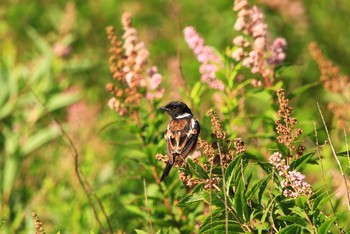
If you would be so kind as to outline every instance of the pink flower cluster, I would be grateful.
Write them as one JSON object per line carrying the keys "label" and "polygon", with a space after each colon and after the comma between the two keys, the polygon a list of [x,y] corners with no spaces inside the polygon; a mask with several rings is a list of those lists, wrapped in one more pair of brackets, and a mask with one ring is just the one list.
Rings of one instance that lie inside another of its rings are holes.
{"label": "pink flower cluster", "polygon": [[108,107],[113,110],[117,112],[120,116],[124,116],[128,113],[128,109],[123,105],[123,103],[119,100],[114,97],[110,98],[107,104]]}
{"label": "pink flower cluster", "polygon": [[185,41],[186,41],[192,51],[193,51],[201,65],[199,70],[201,74],[201,81],[206,84],[212,89],[220,90],[224,90],[225,86],[224,86],[223,82],[217,79],[216,74],[220,67],[223,67],[223,63],[219,57],[215,53],[213,48],[204,44],[204,39],[196,32],[195,28],[191,27],[186,27],[184,30]]}
{"label": "pink flower cluster", "polygon": [[158,72],[156,65],[147,69],[146,76],[141,72],[147,63],[149,52],[145,47],[143,42],[138,42],[137,33],[136,29],[132,26],[131,22],[132,18],[130,13],[124,13],[122,17],[122,22],[124,33],[122,37],[124,41],[123,46],[124,51],[126,57],[123,70],[125,75],[125,79],[129,87],[135,86],[140,87],[146,87],[147,89],[146,98],[150,100],[154,99],[158,99],[162,97],[165,89],[156,90],[162,82],[162,76]]}
{"label": "pink flower cluster", "polygon": [[250,35],[254,38],[253,49],[256,51],[262,51],[266,48],[267,28],[267,24],[264,23],[264,16],[262,12],[255,6],[249,8],[247,0],[235,0],[234,9],[236,11],[238,11],[238,17],[234,26],[234,30],[241,31],[246,35]]}
{"label": "pink flower cluster", "polygon": [[267,62],[270,64],[279,65],[283,62],[286,56],[284,52],[287,46],[287,43],[285,39],[283,38],[276,38],[273,43],[271,48],[272,54],[268,59],[267,57]]}
{"label": "pink flower cluster", "polygon": [[280,176],[284,179],[281,182],[281,186],[283,189],[283,195],[286,197],[290,197],[295,199],[301,195],[305,195],[308,196],[312,194],[312,190],[310,184],[309,184],[305,181],[305,177],[306,176],[301,173],[294,170],[292,171],[289,170],[289,165],[286,164],[286,160],[282,158],[282,157],[281,153],[277,152],[276,152],[272,155],[271,155],[269,160],[271,164],[273,164],[276,168],[278,172],[279,176]]}
{"label": "pink flower cluster", "polygon": [[[252,73],[260,73],[265,79],[265,83],[270,84],[273,78],[273,71],[274,67],[281,64],[285,58],[284,50],[286,47],[286,42],[283,38],[279,38],[274,41],[272,46],[267,43],[268,33],[268,27],[264,20],[264,14],[255,6],[250,7],[247,0],[235,0],[234,6],[233,10],[238,12],[238,16],[234,25],[234,29],[243,33],[243,35],[240,35],[233,39],[233,43],[236,47],[231,56],[237,61],[241,61],[243,66],[250,68]],[[268,77],[271,81],[267,80]],[[251,38],[253,42],[250,42]]]}
{"label": "pink flower cluster", "polygon": [[132,25],[132,19],[130,13],[124,13],[122,17],[122,23],[124,31],[121,42],[118,40],[113,27],[107,27],[107,35],[111,44],[109,61],[110,65],[110,71],[113,75],[114,83],[110,83],[106,85],[106,89],[115,96],[109,100],[108,105],[122,116],[135,113],[135,107],[139,107],[140,102],[143,98],[150,100],[160,99],[164,93],[164,88],[161,89],[162,77],[158,72],[157,67],[153,66],[150,67],[147,65],[148,61],[149,53],[143,42],[139,42],[137,35],[137,30]]}
{"label": "pink flower cluster", "polygon": [[147,69],[147,75],[145,80],[146,82],[147,91],[146,94],[146,99],[150,100],[161,99],[165,91],[164,88],[159,88],[162,82],[162,75],[158,73],[158,68],[155,66],[153,66]]}

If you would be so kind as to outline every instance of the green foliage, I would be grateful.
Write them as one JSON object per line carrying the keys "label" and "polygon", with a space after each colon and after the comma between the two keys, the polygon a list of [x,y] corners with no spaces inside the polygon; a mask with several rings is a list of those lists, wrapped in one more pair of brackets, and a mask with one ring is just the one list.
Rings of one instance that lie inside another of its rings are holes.
{"label": "green foliage", "polygon": [[[271,38],[284,37],[288,44],[285,63],[273,68],[274,80],[270,85],[266,85],[262,74],[253,73],[239,61],[231,57],[237,46],[231,42],[240,33],[231,29],[238,15],[232,11],[232,1],[112,1],[72,1],[68,4],[64,1],[43,2],[24,0],[19,5],[10,0],[0,3],[0,233],[33,233],[37,231],[30,212],[35,211],[42,221],[45,233],[107,233],[109,223],[115,233],[263,233],[342,233],[350,230],[347,194],[344,179],[349,179],[348,127],[338,127],[342,120],[328,108],[330,103],[344,104],[342,114],[348,111],[349,90],[337,93],[328,91],[319,79],[320,71],[310,56],[306,46],[315,38],[325,55],[339,65],[340,74],[349,74],[349,30],[345,30],[350,9],[350,4],[345,0],[334,2],[325,0],[297,2],[301,15],[293,15],[292,7],[271,5],[265,1],[248,1],[263,10]],[[144,99],[136,106],[139,122],[127,116],[120,116],[106,107],[109,96],[103,87],[112,79],[108,71],[108,45],[104,28],[114,24],[119,40],[121,36],[120,16],[126,9],[134,15],[134,25],[149,51],[151,60],[163,75],[163,85],[167,94],[162,100],[152,101]],[[163,135],[169,118],[156,110],[159,106],[175,98],[180,99],[190,105],[201,126],[201,139],[212,147],[215,155],[212,163],[208,154],[200,147],[202,155],[198,161],[188,158],[184,167],[174,169],[162,184],[158,179],[165,165],[154,157],[157,153],[166,154]],[[189,25],[194,26],[223,62],[215,77],[225,84],[225,90],[213,90],[200,80],[199,63],[183,40],[182,29]],[[284,143],[278,142],[276,129],[280,104],[275,93],[284,87],[298,125],[305,132],[292,144],[306,146],[306,152],[299,155]],[[290,184],[284,185],[288,179],[268,158],[276,152],[280,152],[288,167],[287,172],[302,172],[312,189],[312,194],[300,194],[294,198],[285,195],[285,191],[294,189]],[[83,190],[76,175],[70,148],[52,116],[59,121],[78,149],[78,168],[88,189],[88,196]],[[219,138],[213,130],[208,113],[210,109],[215,110],[226,135],[225,139]],[[316,103],[320,104],[333,144],[335,156],[327,141],[328,137],[323,127]],[[197,182],[190,187],[182,183],[176,171],[186,174],[186,181]],[[244,152],[238,151],[234,143],[240,137],[244,142]],[[219,158],[228,154],[231,158],[226,166]],[[340,160],[344,175],[340,172],[334,157]],[[172,65],[178,55],[181,64]],[[343,192],[339,195],[334,194],[340,187]],[[103,209],[92,210],[100,204]],[[262,81],[262,85],[256,85],[255,81]]]}
{"label": "green foliage", "polygon": [[73,93],[63,93],[65,86],[56,84],[54,80],[54,74],[60,73],[60,70],[51,71],[55,69],[53,56],[48,44],[31,29],[28,33],[33,36],[33,40],[38,46],[39,52],[42,57],[36,56],[32,58],[31,64],[18,63],[17,58],[19,52],[11,40],[5,41],[1,56],[0,65],[0,81],[2,89],[0,104],[1,110],[0,115],[1,123],[0,127],[1,131],[1,136],[0,151],[2,156],[0,166],[1,170],[0,182],[1,186],[0,193],[0,208],[3,220],[7,223],[11,223],[10,216],[16,216],[16,222],[10,226],[4,225],[4,231],[14,232],[19,228],[25,217],[18,215],[24,212],[26,200],[16,196],[22,190],[21,179],[17,179],[21,172],[22,164],[27,157],[34,156],[37,151],[60,135],[60,131],[58,127],[50,123],[43,105],[45,105],[49,111],[57,115],[63,113],[63,109],[70,105],[78,100],[79,96]]}

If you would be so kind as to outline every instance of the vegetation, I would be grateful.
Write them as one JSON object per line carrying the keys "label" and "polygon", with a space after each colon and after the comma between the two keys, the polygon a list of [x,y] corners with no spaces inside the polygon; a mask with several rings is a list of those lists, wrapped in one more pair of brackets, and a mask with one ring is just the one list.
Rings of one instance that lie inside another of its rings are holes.
{"label": "vegetation", "polygon": [[[125,1],[25,1],[4,1],[0,6],[0,233],[280,233],[346,233],[350,231],[349,217],[350,207],[349,181],[350,153],[348,144],[350,120],[349,43],[350,33],[345,19],[350,12],[350,5],[346,0],[332,1],[249,1],[244,0],[207,2],[201,1]],[[167,160],[163,135],[169,118],[156,109],[172,100],[181,100],[188,104],[202,126],[197,150],[183,164],[172,170],[164,182],[160,182],[160,176]]]}

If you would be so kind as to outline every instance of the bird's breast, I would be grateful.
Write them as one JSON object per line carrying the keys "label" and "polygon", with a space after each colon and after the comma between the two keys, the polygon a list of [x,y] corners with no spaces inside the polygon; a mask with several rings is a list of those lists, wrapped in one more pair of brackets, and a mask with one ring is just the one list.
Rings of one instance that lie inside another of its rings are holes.
{"label": "bird's breast", "polygon": [[171,129],[171,131],[175,132],[188,129],[189,125],[189,120],[187,119],[178,119],[176,120],[171,120],[169,124],[169,129]]}

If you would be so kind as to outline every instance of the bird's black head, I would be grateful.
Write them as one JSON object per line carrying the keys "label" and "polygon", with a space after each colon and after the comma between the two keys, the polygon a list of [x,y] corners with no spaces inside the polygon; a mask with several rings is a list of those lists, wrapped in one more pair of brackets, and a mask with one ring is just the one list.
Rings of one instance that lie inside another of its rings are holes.
{"label": "bird's black head", "polygon": [[191,111],[185,103],[178,101],[173,101],[164,106],[159,108],[161,110],[165,111],[174,119],[178,117],[185,117],[186,115],[191,116],[192,116],[192,112]]}

